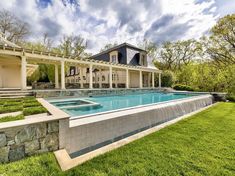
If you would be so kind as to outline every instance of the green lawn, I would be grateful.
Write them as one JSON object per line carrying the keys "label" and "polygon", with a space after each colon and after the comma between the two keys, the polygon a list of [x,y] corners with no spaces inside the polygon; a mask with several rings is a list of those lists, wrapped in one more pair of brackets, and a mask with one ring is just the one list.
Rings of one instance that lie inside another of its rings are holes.
{"label": "green lawn", "polygon": [[3,122],[13,121],[18,120],[24,119],[24,116],[32,115],[42,113],[44,113],[48,111],[37,101],[35,97],[25,97],[25,98],[7,99],[0,99],[0,114],[13,112],[22,111],[22,114],[14,117],[15,116],[8,116],[1,118],[0,119],[0,123]]}
{"label": "green lawn", "polygon": [[66,172],[61,172],[59,167],[54,157],[53,153],[50,153],[32,157],[13,163],[0,165],[0,174],[11,175],[28,175],[32,176],[41,175],[47,176],[68,175],[95,175],[99,176],[108,175],[112,176],[121,175],[138,175],[142,176],[149,175],[193,175],[235,175],[235,103],[220,103],[214,107],[200,113],[180,122],[120,148],[95,158],[73,169]]}

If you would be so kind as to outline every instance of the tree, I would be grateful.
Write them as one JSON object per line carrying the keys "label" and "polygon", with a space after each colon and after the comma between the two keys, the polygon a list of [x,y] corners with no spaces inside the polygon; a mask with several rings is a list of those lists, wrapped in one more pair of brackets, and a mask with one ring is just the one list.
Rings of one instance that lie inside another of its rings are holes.
{"label": "tree", "polygon": [[201,47],[200,48],[200,43],[192,39],[190,40],[181,41],[173,42],[165,42],[160,49],[159,56],[163,65],[164,65],[166,70],[172,70],[181,69],[182,65],[186,65],[190,63],[196,56],[197,58],[197,53],[200,51]]}
{"label": "tree", "polygon": [[85,50],[87,47],[87,43],[85,39],[80,36],[77,36],[71,35],[69,36],[64,36],[60,43],[59,47],[58,48],[64,55],[68,56],[72,56],[74,58],[78,57],[84,54]]}
{"label": "tree", "polygon": [[100,49],[100,52],[107,50],[118,45],[116,42],[114,43],[110,43],[106,44],[103,48]]}
{"label": "tree", "polygon": [[235,64],[235,14],[231,14],[233,15],[228,15],[220,19],[217,23],[212,29],[211,31],[212,35],[211,35],[209,44],[207,48],[207,51],[210,55],[213,60],[218,63],[227,65],[231,64]]}
{"label": "tree", "polygon": [[150,56],[153,60],[157,60],[158,58],[158,51],[157,53],[158,49],[158,46],[154,43],[149,40],[145,39],[138,45],[138,46],[146,51],[149,57]]}
{"label": "tree", "polygon": [[168,70],[163,72],[161,78],[163,88],[164,87],[172,87],[172,85],[173,85],[175,81],[175,77],[173,72]]}
{"label": "tree", "polygon": [[29,33],[29,28],[28,24],[22,21],[8,11],[4,10],[0,11],[0,32],[4,34],[5,35],[7,40],[16,43],[18,43],[22,42],[23,38],[27,36],[30,32]]}

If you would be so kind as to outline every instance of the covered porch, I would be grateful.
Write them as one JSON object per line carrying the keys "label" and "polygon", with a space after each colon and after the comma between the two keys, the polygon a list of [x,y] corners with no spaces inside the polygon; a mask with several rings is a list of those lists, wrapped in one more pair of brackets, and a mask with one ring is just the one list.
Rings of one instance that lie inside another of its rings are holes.
{"label": "covered porch", "polygon": [[[25,50],[21,48],[8,47],[0,46],[0,88],[3,89],[12,88],[24,90],[32,89],[54,89],[58,90],[73,89],[111,89],[126,88],[126,89],[133,88],[154,88],[158,83],[158,87],[161,87],[161,71],[155,68],[142,67],[138,66],[133,66],[121,64],[116,64],[97,60],[77,58],[72,58],[68,56],[58,55],[54,53],[42,52],[31,50]],[[53,66],[54,70],[53,76],[54,80],[47,83],[40,83],[48,86],[43,87],[35,86],[30,87],[27,84],[27,77],[31,75],[38,68],[38,64],[44,64]],[[75,68],[72,75],[70,69],[71,67]],[[159,79],[155,80],[157,73]]]}

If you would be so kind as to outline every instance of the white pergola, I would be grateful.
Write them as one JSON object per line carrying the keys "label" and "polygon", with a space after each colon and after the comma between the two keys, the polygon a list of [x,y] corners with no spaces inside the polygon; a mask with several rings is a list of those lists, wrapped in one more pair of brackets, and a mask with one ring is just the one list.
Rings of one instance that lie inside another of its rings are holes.
{"label": "white pergola", "polygon": [[[155,68],[151,68],[139,66],[134,66],[121,64],[117,64],[98,60],[91,59],[77,58],[72,58],[69,56],[59,55],[54,53],[48,52],[44,52],[26,49],[15,47],[0,46],[0,53],[1,55],[17,57],[21,59],[21,89],[26,91],[27,87],[27,63],[40,62],[38,63],[53,64],[55,67],[55,88],[57,89],[61,88],[61,90],[66,89],[65,82],[65,65],[67,64],[77,66],[82,66],[86,65],[89,69],[89,75],[93,75],[92,74],[93,67],[104,67],[109,69],[109,88],[111,89],[113,88],[112,75],[112,69],[123,69],[126,73],[126,88],[130,88],[129,84],[130,80],[130,71],[135,71],[139,72],[139,88],[143,88],[143,76],[142,72],[147,72],[152,74],[152,88],[156,87],[155,86],[155,74],[159,74],[159,87],[161,87],[161,75],[162,71]],[[89,76],[89,89],[93,89],[93,81],[92,76]],[[60,75],[61,85],[59,85],[59,66],[61,71]]]}

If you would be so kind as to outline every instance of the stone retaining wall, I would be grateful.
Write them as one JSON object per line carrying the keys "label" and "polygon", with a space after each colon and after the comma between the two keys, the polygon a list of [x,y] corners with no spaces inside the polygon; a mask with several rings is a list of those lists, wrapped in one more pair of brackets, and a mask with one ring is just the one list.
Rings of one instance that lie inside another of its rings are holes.
{"label": "stone retaining wall", "polygon": [[29,125],[9,128],[4,129],[0,129],[0,163],[15,161],[31,155],[50,151],[54,151],[59,149],[59,122],[58,120],[56,121],[46,122]]}
{"label": "stone retaining wall", "polygon": [[76,89],[57,90],[34,90],[36,97],[41,97],[45,98],[50,97],[65,97],[69,96],[82,97],[86,97],[91,95],[93,96],[100,95],[104,96],[105,95],[115,95],[132,94],[150,92],[155,92],[160,89],[152,89],[148,88],[144,89],[130,89],[120,88],[118,89],[92,89],[94,90],[86,89],[80,89],[74,90]]}

